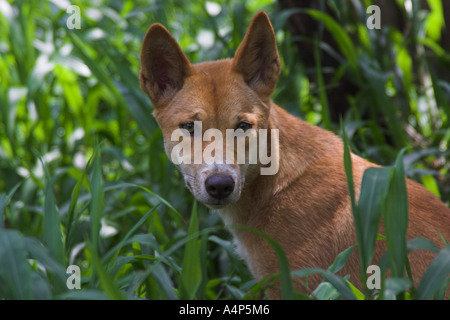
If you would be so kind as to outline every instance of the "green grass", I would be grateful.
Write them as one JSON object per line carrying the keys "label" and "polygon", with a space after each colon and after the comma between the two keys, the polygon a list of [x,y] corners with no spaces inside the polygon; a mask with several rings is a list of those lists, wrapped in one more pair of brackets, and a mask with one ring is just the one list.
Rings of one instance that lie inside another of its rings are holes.
{"label": "green grass", "polygon": [[[319,38],[299,39],[289,33],[285,18],[293,12],[279,10],[276,3],[266,0],[221,2],[221,12],[215,15],[203,0],[187,4],[180,1],[124,1],[106,0],[94,5],[86,1],[72,1],[81,8],[81,30],[66,29],[67,13],[58,1],[0,1],[0,189],[0,299],[239,299],[262,298],[265,290],[280,281],[283,298],[314,299],[426,299],[443,297],[442,289],[448,281],[450,252],[448,246],[440,251],[426,239],[404,240],[404,227],[408,214],[403,176],[408,176],[421,182],[448,205],[450,201],[449,152],[450,79],[448,71],[450,56],[439,44],[436,28],[442,23],[440,1],[433,1],[432,14],[418,10],[405,15],[412,27],[407,35],[389,26],[379,30],[367,30],[364,18],[353,18],[349,2],[335,9],[339,18],[333,18],[319,11],[308,12],[330,30],[339,47],[334,53],[341,63],[338,69],[325,69],[320,61],[322,50],[333,50]],[[213,60],[233,56],[253,15],[259,9],[267,10],[275,27],[283,68],[273,99],[294,114],[341,134],[353,152],[389,167],[366,171],[359,202],[352,201],[359,244],[341,253],[329,270],[311,269],[293,271],[294,275],[306,277],[317,272],[325,279],[318,289],[305,295],[294,292],[285,256],[279,245],[266,235],[260,235],[273,246],[279,259],[281,274],[256,282],[234,251],[232,240],[217,214],[196,203],[182,183],[182,178],[164,153],[161,133],[151,114],[152,106],[139,87],[138,78],[140,45],[150,23],[160,22],[168,27],[192,61]],[[344,278],[335,275],[346,262],[352,250],[357,250],[361,258],[361,277],[364,282],[376,239],[381,215],[394,219],[385,219],[387,233],[385,237],[391,252],[382,268],[391,268],[393,278],[382,279],[382,290],[361,292]],[[341,124],[331,122],[323,76],[330,72],[336,82],[349,75],[358,89],[354,95],[343,97],[350,104]],[[439,252],[418,287],[413,289],[407,275],[401,272],[407,264],[406,253],[420,248]],[[295,40],[316,43],[315,66],[306,66],[299,60]],[[67,290],[68,265],[78,265],[81,270],[81,290]],[[199,34],[212,35],[214,46],[198,46]],[[388,215],[389,211],[400,207],[401,215]],[[370,214],[359,219],[358,210],[367,210]]]}

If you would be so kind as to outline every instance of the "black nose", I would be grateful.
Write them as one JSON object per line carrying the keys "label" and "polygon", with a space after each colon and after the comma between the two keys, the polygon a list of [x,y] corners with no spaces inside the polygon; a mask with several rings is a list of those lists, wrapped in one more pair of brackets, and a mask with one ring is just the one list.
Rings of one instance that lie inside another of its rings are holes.
{"label": "black nose", "polygon": [[212,197],[218,199],[222,199],[227,197],[233,192],[235,183],[232,177],[228,175],[211,175],[206,179],[205,183],[205,187],[208,194]]}

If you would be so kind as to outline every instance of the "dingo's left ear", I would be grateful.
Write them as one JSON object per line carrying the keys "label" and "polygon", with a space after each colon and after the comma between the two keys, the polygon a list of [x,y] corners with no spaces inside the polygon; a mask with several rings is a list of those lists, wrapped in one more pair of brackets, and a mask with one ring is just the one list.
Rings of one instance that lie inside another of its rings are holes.
{"label": "dingo's left ear", "polygon": [[274,31],[267,15],[264,11],[260,11],[253,17],[248,30],[234,57],[233,63],[233,67],[235,71],[242,73],[246,82],[254,91],[263,96],[269,96],[275,88],[280,70],[280,61],[278,53]]}
{"label": "dingo's left ear", "polygon": [[194,72],[188,59],[182,51],[178,44],[166,28],[159,24],[153,24],[149,29],[144,39],[141,52],[140,86],[149,96],[156,108],[162,106],[168,103],[183,86],[185,78],[189,76]]}

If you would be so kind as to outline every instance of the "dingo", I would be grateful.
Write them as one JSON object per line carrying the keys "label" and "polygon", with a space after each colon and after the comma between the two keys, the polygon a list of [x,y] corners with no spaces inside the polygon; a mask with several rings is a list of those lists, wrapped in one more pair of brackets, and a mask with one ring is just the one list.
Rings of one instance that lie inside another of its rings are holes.
{"label": "dingo", "polygon": [[[267,154],[278,153],[279,168],[274,175],[260,175],[260,168],[268,164],[227,161],[228,153],[221,151],[223,163],[203,161],[199,163],[175,161],[184,178],[187,187],[199,201],[211,208],[218,210],[226,225],[243,225],[260,230],[276,240],[284,250],[292,270],[310,267],[328,268],[340,252],[356,242],[351,209],[343,163],[343,142],[335,134],[300,120],[273,103],[270,97],[276,85],[281,66],[273,29],[267,15],[260,11],[253,19],[246,34],[233,59],[191,64],[169,32],[159,23],[150,27],[144,39],[141,54],[140,84],[154,105],[154,115],[163,133],[166,153],[170,157],[178,142],[171,139],[173,132],[179,128],[187,136],[195,136],[195,122],[202,122],[202,133],[211,128],[219,129],[225,138],[227,129],[239,130],[255,136],[260,129],[279,130],[279,139],[267,139]],[[450,241],[450,210],[422,186],[407,179],[410,207],[408,237],[427,237],[437,244],[442,243],[437,230]],[[271,245],[252,232],[242,229],[231,229],[239,255],[245,260],[256,279],[278,272],[278,261]],[[419,251],[410,255],[414,279],[419,279],[433,257],[432,253]],[[355,191],[358,196],[364,170],[375,165],[352,154]],[[360,286],[358,256],[355,250],[340,274],[350,274],[350,281]],[[378,244],[374,259],[376,263],[385,250],[383,244]],[[200,151],[210,147],[213,139],[202,139]],[[312,289],[320,282],[320,278],[312,277],[307,285]],[[218,147],[228,148],[222,141],[215,141],[214,151]],[[273,289],[268,295],[273,298],[279,297],[279,291]],[[304,290],[300,284],[298,290]]]}

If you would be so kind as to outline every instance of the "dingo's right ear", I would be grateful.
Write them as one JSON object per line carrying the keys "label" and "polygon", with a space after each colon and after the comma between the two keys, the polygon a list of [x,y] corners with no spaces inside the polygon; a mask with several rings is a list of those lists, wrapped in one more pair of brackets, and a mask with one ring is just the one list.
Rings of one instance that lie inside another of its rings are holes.
{"label": "dingo's right ear", "polygon": [[166,28],[159,24],[153,24],[147,32],[143,42],[141,53],[140,85],[143,91],[147,93],[155,107],[163,106],[168,103],[183,86],[185,78],[192,74],[193,70],[189,61],[182,51],[178,44]]}

